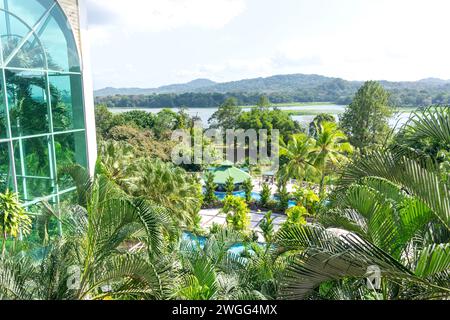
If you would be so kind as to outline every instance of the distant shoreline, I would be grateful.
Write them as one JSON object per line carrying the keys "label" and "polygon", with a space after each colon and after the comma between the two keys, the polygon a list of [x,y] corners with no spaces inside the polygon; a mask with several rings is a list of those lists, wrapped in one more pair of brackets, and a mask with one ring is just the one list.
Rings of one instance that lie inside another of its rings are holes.
{"label": "distant shoreline", "polygon": [[[330,102],[295,102],[293,103],[285,103],[271,104],[270,107],[273,108],[277,108],[281,109],[286,108],[308,106],[331,106],[329,107],[338,106],[347,106],[334,103]],[[139,109],[139,110],[146,109],[151,110],[158,109],[156,110],[165,109],[180,109],[181,107],[123,107],[106,106],[110,109],[134,110]],[[312,110],[282,110],[295,116],[308,115],[316,115],[322,113],[328,113],[325,111],[318,111],[316,112]],[[413,112],[421,107],[398,107],[395,109],[402,112]],[[217,109],[220,107],[185,107],[188,109]],[[256,105],[241,105],[240,108],[245,109],[253,109],[259,107]],[[335,109],[330,111],[329,113],[336,113]]]}
{"label": "distant shoreline", "polygon": [[[302,106],[341,106],[335,103],[329,102],[294,102],[292,103],[280,103],[270,104],[270,107],[275,108],[284,108]],[[113,109],[131,109],[129,110],[138,109],[179,109],[182,107],[147,107],[143,106],[135,107],[121,107],[107,106],[108,108]],[[256,105],[241,105],[240,108],[245,109],[253,109],[259,107]],[[187,107],[187,109],[197,108],[200,109],[216,109],[220,106],[214,107],[207,107],[197,106],[195,107]]]}

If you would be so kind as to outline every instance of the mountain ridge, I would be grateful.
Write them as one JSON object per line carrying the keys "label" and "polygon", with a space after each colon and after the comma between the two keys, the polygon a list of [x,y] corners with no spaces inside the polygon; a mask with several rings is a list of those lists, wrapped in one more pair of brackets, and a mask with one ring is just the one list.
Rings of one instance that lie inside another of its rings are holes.
{"label": "mountain ridge", "polygon": [[[334,84],[339,90],[339,86],[359,87],[364,81],[351,81],[335,77],[331,77],[315,74],[287,74],[285,75],[277,75],[224,82],[216,82],[209,79],[201,78],[184,83],[172,84],[162,86],[155,88],[145,88],[133,87],[125,88],[108,87],[94,91],[94,96],[99,97],[122,95],[141,95],[164,94],[203,93],[234,93],[238,92],[259,93],[265,93],[269,94],[279,92],[290,92]],[[397,88],[406,88],[420,90],[429,87],[450,86],[450,80],[429,77],[415,81],[397,81],[377,80],[381,83],[388,89]]]}

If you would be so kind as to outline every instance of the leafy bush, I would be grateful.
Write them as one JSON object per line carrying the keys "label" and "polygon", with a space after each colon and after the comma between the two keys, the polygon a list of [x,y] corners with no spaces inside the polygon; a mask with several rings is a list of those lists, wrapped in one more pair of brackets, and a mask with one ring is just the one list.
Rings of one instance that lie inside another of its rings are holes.
{"label": "leafy bush", "polygon": [[6,243],[8,235],[15,238],[21,233],[25,235],[29,234],[31,230],[31,226],[32,222],[30,217],[19,203],[17,195],[9,191],[4,192],[6,193],[0,193],[0,230],[3,236],[2,243],[2,256],[5,254]]}
{"label": "leafy bush", "polygon": [[272,216],[272,211],[268,211],[265,215],[264,217],[261,221],[259,225],[263,233],[264,238],[267,243],[271,243],[273,241],[274,233],[274,226],[273,222],[274,220]]}
{"label": "leafy bush", "polygon": [[270,186],[266,183],[265,182],[262,186],[262,189],[260,195],[260,202],[261,206],[265,207],[270,200],[271,195],[271,191]]}
{"label": "leafy bush", "polygon": [[288,218],[287,219],[286,223],[291,226],[293,225],[296,226],[301,226],[306,224],[306,218],[305,218],[308,214],[308,212],[306,208],[302,206],[294,206],[296,207],[289,208],[286,212]]}
{"label": "leafy bush", "polygon": [[279,201],[278,206],[279,210],[283,212],[287,210],[285,209],[288,209],[289,205],[290,196],[285,185],[279,190]]}
{"label": "leafy bush", "polygon": [[231,176],[226,180],[225,185],[225,189],[227,196],[232,196],[235,189],[234,179]]}
{"label": "leafy bush", "polygon": [[316,213],[318,205],[320,201],[320,198],[313,190],[309,189],[302,188],[298,188],[294,193],[294,197],[297,202],[297,205],[301,205],[306,208],[309,214],[313,215]]}
{"label": "leafy bush", "polygon": [[211,172],[207,172],[205,175],[205,187],[204,202],[209,205],[210,204],[217,200],[217,196],[215,195],[215,191],[217,187],[217,186],[214,182],[214,174]]}
{"label": "leafy bush", "polygon": [[226,220],[227,220],[227,224],[237,231],[247,231],[250,224],[250,214],[249,216],[250,211],[244,199],[237,197],[231,196],[227,196],[224,201],[224,206],[221,212],[225,213],[227,215]]}
{"label": "leafy bush", "polygon": [[252,181],[251,179],[247,179],[243,184],[243,188],[245,192],[245,198],[247,203],[250,203],[252,200],[252,195],[253,187]]}

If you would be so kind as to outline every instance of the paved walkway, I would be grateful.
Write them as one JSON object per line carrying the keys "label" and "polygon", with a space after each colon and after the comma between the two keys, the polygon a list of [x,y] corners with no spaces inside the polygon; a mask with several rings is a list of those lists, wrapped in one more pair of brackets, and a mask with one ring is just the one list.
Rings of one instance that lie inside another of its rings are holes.
{"label": "paved walkway", "polygon": [[[203,229],[208,229],[215,223],[221,225],[226,225],[226,215],[221,213],[219,209],[205,209],[200,211],[201,221],[201,225]],[[260,237],[260,240],[263,240],[262,235],[262,231],[259,226],[260,222],[264,218],[265,212],[261,212],[251,211],[251,224],[250,228],[258,233]],[[276,214],[271,215],[274,219],[274,231],[277,231],[286,220],[288,218],[284,215]]]}

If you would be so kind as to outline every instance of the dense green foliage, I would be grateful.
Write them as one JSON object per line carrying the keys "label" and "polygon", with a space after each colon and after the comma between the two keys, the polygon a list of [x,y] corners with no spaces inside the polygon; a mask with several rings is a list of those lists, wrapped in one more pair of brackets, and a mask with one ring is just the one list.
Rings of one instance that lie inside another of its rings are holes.
{"label": "dense green foliage", "polygon": [[234,183],[234,181],[233,177],[229,176],[225,182],[225,189],[227,196],[232,196],[234,191],[235,191],[236,187]]}
{"label": "dense green foliage", "polygon": [[262,207],[265,207],[269,201],[271,196],[271,191],[270,187],[267,183],[263,183],[262,186],[260,196],[260,203]]}
{"label": "dense green foliage", "polygon": [[291,208],[290,208],[286,211],[287,219],[287,223],[285,226],[286,228],[294,226],[298,227],[306,224],[306,220],[305,218],[308,213],[307,209],[305,207],[301,206],[295,206]]}
{"label": "dense green foliage", "polygon": [[211,172],[207,172],[205,175],[205,183],[204,202],[207,204],[212,204],[216,199],[217,201],[217,197],[215,194],[215,190],[217,189],[217,185],[214,182],[214,174]]}
{"label": "dense green foliage", "polygon": [[248,231],[248,228],[250,224],[250,211],[244,199],[237,197],[231,196],[227,196],[224,201],[224,205],[221,211],[226,215],[226,219],[228,224],[233,230],[238,231],[244,232]]}
{"label": "dense green foliage", "polygon": [[370,81],[364,84],[358,91],[354,99],[340,119],[340,124],[344,131],[348,136],[351,143],[362,152],[381,146],[386,143],[390,130],[388,122],[393,113],[392,109],[389,105],[389,94],[378,82]]}
{"label": "dense green foliage", "polygon": [[288,113],[281,112],[276,108],[272,110],[270,107],[271,104],[267,96],[263,95],[259,97],[257,107],[251,109],[250,111],[244,112],[237,105],[236,99],[227,99],[225,103],[221,105],[209,120],[210,126],[212,128],[225,130],[230,129],[241,129],[245,130],[252,129],[257,130],[264,129],[268,130],[269,135],[273,129],[278,129],[285,140],[292,134],[301,131],[301,127],[297,122],[293,121]]}
{"label": "dense green foliage", "polygon": [[247,203],[250,203],[252,199],[252,192],[254,187],[251,179],[246,179],[248,180],[244,181],[243,186],[242,185],[244,192],[245,190],[245,198]]}
{"label": "dense green foliage", "polygon": [[233,129],[237,128],[238,124],[237,120],[240,116],[243,110],[238,106],[236,98],[228,98],[218,109],[212,116],[208,121],[211,128],[225,129]]}
{"label": "dense green foliage", "polygon": [[30,233],[31,227],[31,219],[24,209],[20,204],[18,200],[17,195],[9,191],[0,194],[0,230],[2,237],[2,256],[4,256],[6,247],[6,243],[8,236],[16,238],[20,235],[18,234],[26,235]]}
{"label": "dense green foliage", "polygon": [[336,122],[336,120],[334,116],[330,114],[324,113],[320,113],[322,114],[317,115],[310,124],[309,127],[309,132],[308,130],[309,135],[316,139],[317,137],[317,132],[320,125],[324,122]]}
{"label": "dense green foliage", "polygon": [[[164,299],[224,300],[291,299],[338,299],[369,300],[450,299],[450,195],[448,155],[450,151],[450,107],[431,107],[416,112],[405,126],[383,145],[375,143],[361,153],[351,154],[353,149],[338,123],[317,119],[314,134],[287,133],[282,150],[281,170],[277,178],[278,190],[273,201],[269,184],[261,184],[261,203],[252,203],[252,214],[246,201],[253,188],[251,180],[244,183],[247,199],[230,195],[237,188],[231,178],[227,182],[228,195],[219,208],[215,200],[213,174],[205,173],[205,194],[198,178],[127,139],[116,139],[112,132],[121,127],[149,133],[154,140],[164,144],[168,127],[189,127],[190,119],[182,114],[164,112],[158,116],[134,113],[117,117],[103,110],[97,113],[98,119],[105,119],[105,126],[98,129],[102,138],[95,175],[91,178],[87,171],[78,166],[65,169],[76,184],[76,200],[57,207],[42,203],[39,225],[47,226],[50,217],[61,223],[62,235],[46,234],[41,244],[32,244],[26,238],[6,250],[0,261],[0,299]],[[0,199],[0,216],[3,222],[2,231],[14,221],[14,227],[7,230],[9,235],[26,234],[29,222],[5,219],[18,210],[22,212],[12,194],[4,193]],[[217,212],[225,216],[226,225],[213,224],[202,228],[202,217],[199,213],[203,201],[211,202]],[[358,103],[376,105],[385,98],[378,90],[368,91]],[[372,267],[380,268],[379,283],[368,285],[367,278]],[[265,210],[264,217],[252,231],[250,220],[259,208]],[[266,115],[268,101],[263,97],[256,113]],[[157,117],[174,120],[162,130]],[[238,255],[232,251],[237,244],[244,248]],[[277,216],[268,210],[273,203]],[[276,225],[282,215],[287,222]]]}

